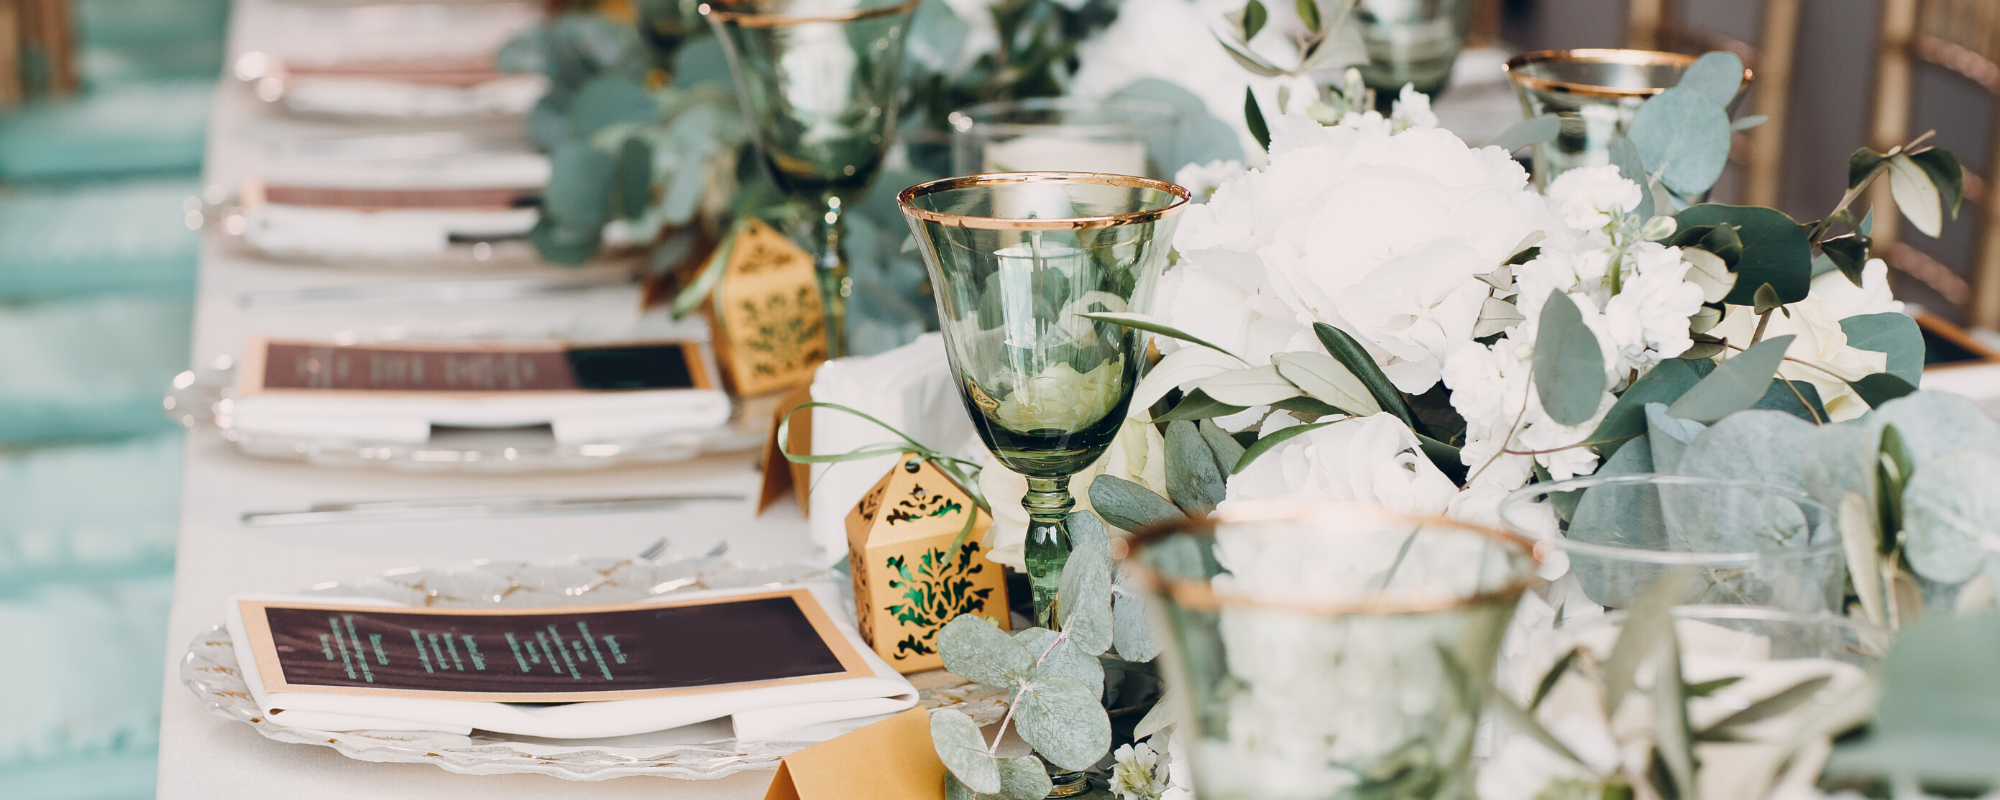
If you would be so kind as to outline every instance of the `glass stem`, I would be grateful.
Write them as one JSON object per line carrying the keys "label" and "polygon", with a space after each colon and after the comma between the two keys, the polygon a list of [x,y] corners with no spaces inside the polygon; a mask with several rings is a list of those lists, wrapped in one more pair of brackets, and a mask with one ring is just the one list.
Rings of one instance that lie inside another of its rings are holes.
{"label": "glass stem", "polygon": [[1059,627],[1055,621],[1058,589],[1063,568],[1067,561],[1071,545],[1067,532],[1065,518],[1076,505],[1068,487],[1070,478],[1066,475],[1055,477],[1027,477],[1028,488],[1021,503],[1030,516],[1029,531],[1025,547],[1025,560],[1032,590],[1036,625],[1056,631]]}
{"label": "glass stem", "polygon": [[848,356],[847,339],[846,301],[852,292],[852,282],[843,242],[845,227],[841,200],[837,197],[828,197],[819,221],[818,231],[819,251],[816,262],[825,315],[827,354],[830,359]]}

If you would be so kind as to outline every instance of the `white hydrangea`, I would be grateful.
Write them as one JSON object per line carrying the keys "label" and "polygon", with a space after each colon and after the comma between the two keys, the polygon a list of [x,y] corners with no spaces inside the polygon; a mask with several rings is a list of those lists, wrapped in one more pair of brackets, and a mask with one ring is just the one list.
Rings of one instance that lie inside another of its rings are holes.
{"label": "white hydrangea", "polygon": [[1175,175],[1174,182],[1189,190],[1194,203],[1206,203],[1224,182],[1243,173],[1246,168],[1242,162],[1235,160],[1223,160],[1217,159],[1204,164],[1189,164],[1181,168]]}
{"label": "white hydrangea", "polygon": [[1629,213],[1636,211],[1641,201],[1641,190],[1637,183],[1622,176],[1616,164],[1570,169],[1550,183],[1547,194],[1549,204],[1569,227],[1584,231],[1600,229]]}

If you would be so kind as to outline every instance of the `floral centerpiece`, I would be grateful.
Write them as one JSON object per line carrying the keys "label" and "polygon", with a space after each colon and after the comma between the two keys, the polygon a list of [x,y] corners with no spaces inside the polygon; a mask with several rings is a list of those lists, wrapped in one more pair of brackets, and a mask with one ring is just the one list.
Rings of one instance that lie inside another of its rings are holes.
{"label": "floral centerpiece", "polygon": [[[1178,255],[1150,312],[1091,315],[1156,333],[1161,356],[1141,383],[1124,429],[1106,457],[1076,481],[1081,503],[1072,530],[1091,530],[1092,516],[1121,532],[1242,502],[1275,499],[1353,501],[1495,525],[1500,499],[1526,484],[1608,472],[1660,472],[1790,483],[1838,509],[1853,577],[1850,595],[1863,615],[1891,627],[1923,607],[1967,609],[1992,605],[1991,534],[2000,517],[1971,482],[2000,480],[1997,427],[1963,399],[1915,390],[1923,360],[1922,334],[1889,293],[1885,264],[1869,256],[1871,219],[1849,208],[1875,180],[1889,180],[1898,210],[1931,236],[1960,203],[1963,176],[1955,156],[1917,140],[1884,153],[1860,150],[1851,159],[1849,189],[1822,219],[1801,223],[1773,209],[1699,203],[1724,169],[1732,124],[1724,107],[1740,86],[1741,62],[1711,53],[1642,109],[1608,165],[1570,171],[1539,195],[1504,147],[1473,148],[1436,126],[1421,95],[1406,95],[1386,118],[1352,92],[1326,91],[1303,111],[1250,122],[1269,137],[1269,165],[1251,171],[1217,163],[1174,239]],[[1143,661],[1149,653],[1070,629],[987,635],[964,620],[947,629],[946,665],[976,680],[1029,693],[1083,664],[1064,653],[1116,654],[1104,663]],[[1577,790],[1691,794],[1696,730],[1683,726],[1612,744],[1641,754],[1621,771],[1600,760],[1544,777]],[[939,747],[961,790],[1024,799],[1044,784],[1027,779],[1028,764],[987,767],[994,747],[941,719]],[[1021,726],[1022,737],[1066,767],[1106,756],[1112,743],[1094,734],[1102,708],[1060,710],[1060,699],[1033,702],[1056,726]],[[980,479],[996,514],[996,561],[1017,556],[1026,518],[1015,511],[1022,481],[991,464]],[[1168,761],[1153,747],[1120,751],[1117,785],[1149,797]],[[1073,560],[1064,584],[1117,584],[1108,567],[1094,556]],[[1524,712],[1513,716],[1552,752],[1571,758],[1590,747],[1565,745]],[[1121,616],[1092,598],[1070,623],[1090,631]],[[1531,119],[1501,139],[1521,147],[1556,128]],[[1167,724],[1163,710],[1140,725],[1137,740]],[[1552,590],[1556,616],[1579,597]],[[1561,558],[1544,563],[1544,578],[1562,579]],[[1603,696],[1615,708],[1630,682]]]}

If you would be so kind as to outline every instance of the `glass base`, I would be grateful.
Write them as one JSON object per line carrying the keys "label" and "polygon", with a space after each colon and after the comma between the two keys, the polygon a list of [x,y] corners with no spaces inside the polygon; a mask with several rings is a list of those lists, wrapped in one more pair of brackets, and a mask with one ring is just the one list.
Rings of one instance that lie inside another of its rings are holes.
{"label": "glass base", "polygon": [[1084,794],[1092,788],[1092,783],[1088,774],[1080,771],[1061,770],[1043,761],[1048,772],[1052,786],[1047,798],[1068,798]]}

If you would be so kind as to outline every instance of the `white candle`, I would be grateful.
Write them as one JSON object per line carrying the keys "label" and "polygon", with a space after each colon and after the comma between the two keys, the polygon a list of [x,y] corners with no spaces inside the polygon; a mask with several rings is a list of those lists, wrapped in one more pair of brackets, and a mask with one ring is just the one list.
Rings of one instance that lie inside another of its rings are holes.
{"label": "white candle", "polygon": [[988,172],[1054,171],[1094,172],[1138,176],[1145,175],[1147,154],[1145,142],[1136,140],[1098,140],[1052,136],[1022,136],[988,143],[984,151],[984,170]]}
{"label": "white candle", "polygon": [[1038,273],[1042,280],[1068,280],[1082,273],[1085,255],[1083,251],[1066,245],[1039,242],[1039,233],[1034,240],[995,251],[999,262],[998,276],[1006,345],[1030,349],[1036,346],[1038,330],[1055,320],[1045,320],[1039,326],[1035,314]]}

